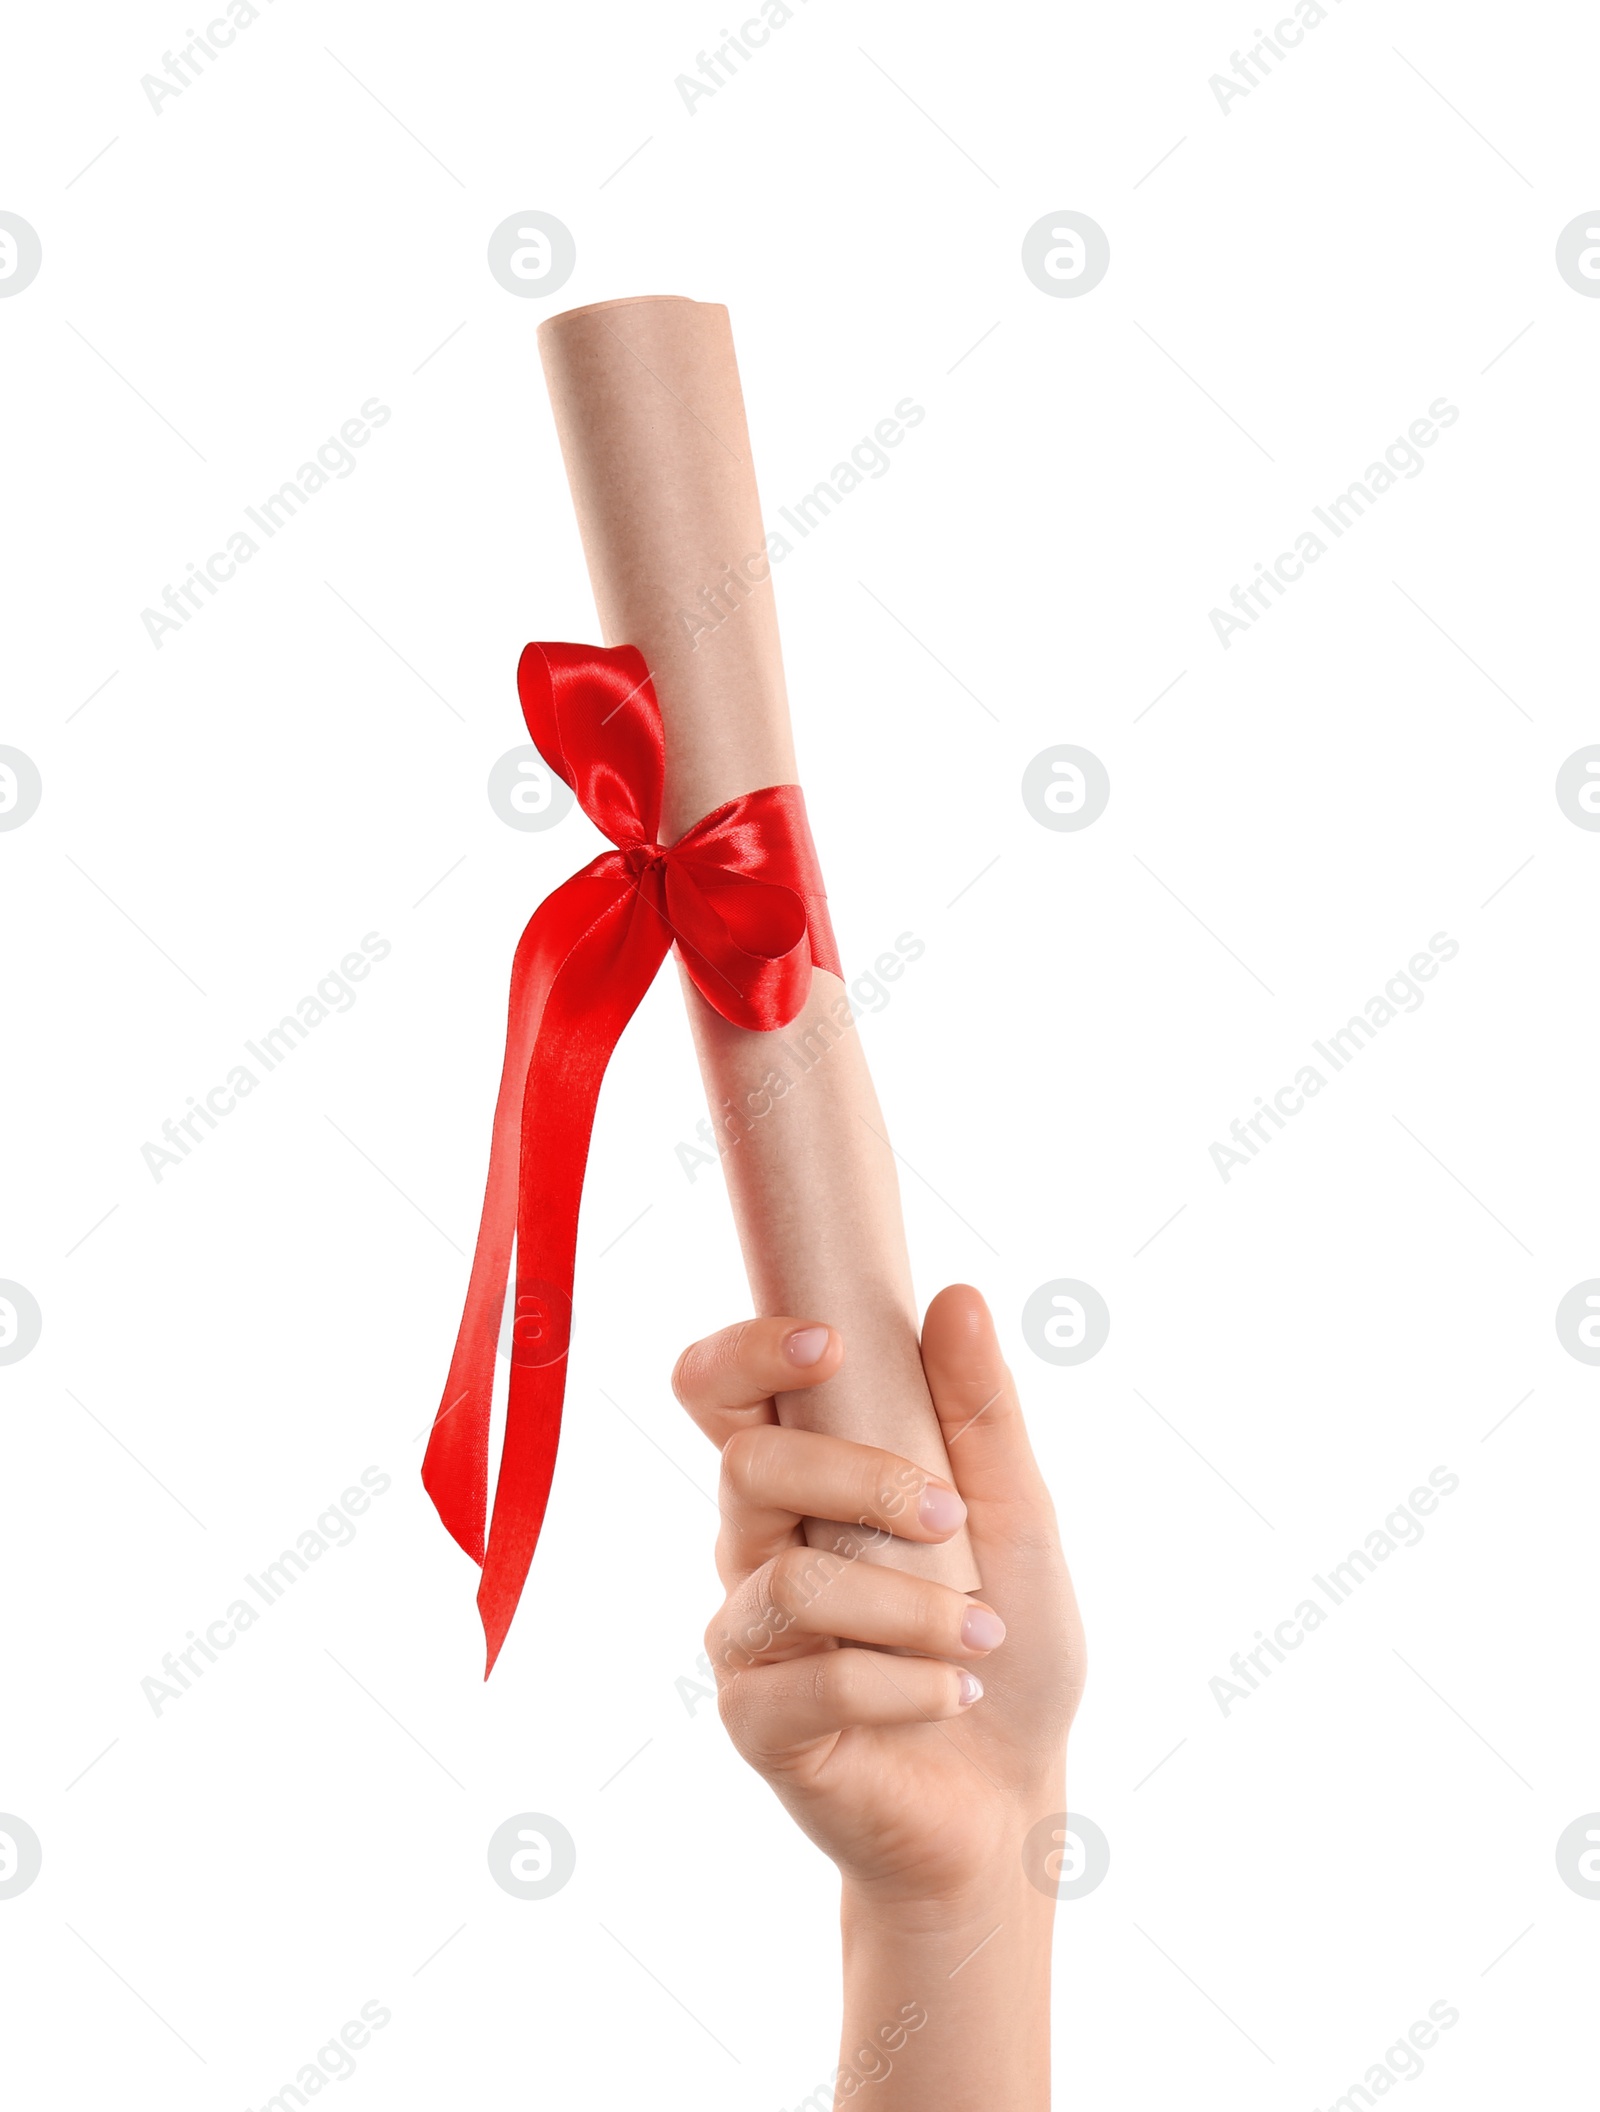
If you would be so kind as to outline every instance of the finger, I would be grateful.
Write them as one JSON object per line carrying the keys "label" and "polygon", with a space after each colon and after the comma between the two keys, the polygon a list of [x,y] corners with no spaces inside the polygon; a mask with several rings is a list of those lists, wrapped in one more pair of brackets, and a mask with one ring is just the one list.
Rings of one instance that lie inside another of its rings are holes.
{"label": "finger", "polygon": [[843,1360],[843,1342],[836,1332],[822,1324],[782,1316],[744,1321],[692,1345],[680,1356],[672,1378],[673,1391],[706,1435],[721,1449],[733,1431],[776,1418],[770,1396],[811,1386],[835,1376]]}
{"label": "finger", "polygon": [[971,1671],[925,1658],[890,1657],[879,1652],[846,1648],[761,1667],[724,1679],[719,1692],[720,1712],[741,1755],[758,1767],[790,1758],[806,1747],[849,1729],[944,1721],[960,1715],[983,1695],[982,1682]]}
{"label": "finger", "polygon": [[785,1549],[735,1589],[706,1632],[706,1651],[715,1665],[731,1673],[811,1651],[817,1637],[838,1638],[962,1662],[981,1659],[1004,1642],[1006,1624],[993,1609],[948,1586],[861,1560],[852,1547],[842,1552],[795,1544]]}
{"label": "finger", "polygon": [[966,1516],[966,1507],[955,1491],[921,1467],[894,1454],[835,1437],[768,1423],[735,1431],[724,1441],[720,1506],[725,1524],[718,1552],[724,1575],[742,1576],[761,1566],[794,1540],[799,1522],[806,1517],[836,1520],[916,1542],[931,1543],[949,1538]]}
{"label": "finger", "polygon": [[[940,1291],[926,1311],[922,1341],[922,1363],[940,1420],[956,1486],[972,1509],[972,1534],[995,1538],[1003,1530],[1008,1538],[1047,1536],[1053,1546],[1056,1538],[1053,1504],[1034,1457],[1012,1375],[1006,1367],[988,1308],[980,1294],[970,1286],[954,1285]],[[986,1521],[980,1514],[987,1508],[996,1514]]]}

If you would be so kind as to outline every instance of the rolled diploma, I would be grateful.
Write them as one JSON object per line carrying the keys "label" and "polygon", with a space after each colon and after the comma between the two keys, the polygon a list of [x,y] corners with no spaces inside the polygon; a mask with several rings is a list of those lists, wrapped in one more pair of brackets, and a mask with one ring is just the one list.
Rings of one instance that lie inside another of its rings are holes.
{"label": "rolled diploma", "polygon": [[[728,314],[723,306],[666,296],[606,302],[556,315],[540,327],[539,345],[605,643],[636,645],[651,670],[667,741],[663,839],[671,843],[706,812],[743,793],[797,779],[770,572]],[[847,1357],[839,1375],[822,1386],[777,1397],[781,1422],[877,1445],[949,1480],[950,1466],[919,1358],[917,1321],[894,1160],[841,981],[819,968],[804,1012],[777,1036],[733,1027],[680,976],[757,1312],[830,1322],[844,1336]],[[972,1591],[980,1585],[966,1533],[937,1548],[850,1531],[861,1554]],[[814,1545],[835,1546],[840,1524],[808,1520],[807,1537]],[[706,587],[729,613],[721,618],[701,600]]]}

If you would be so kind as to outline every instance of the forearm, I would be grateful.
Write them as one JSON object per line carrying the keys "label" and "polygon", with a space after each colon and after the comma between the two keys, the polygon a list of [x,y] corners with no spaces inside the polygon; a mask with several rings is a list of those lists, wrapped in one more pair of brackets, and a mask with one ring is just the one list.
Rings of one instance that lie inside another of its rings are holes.
{"label": "forearm", "polygon": [[1054,1900],[1033,1888],[1021,1868],[1020,1855],[992,1892],[958,1907],[882,1909],[846,1893],[842,1906],[845,2006],[836,2107],[870,2102],[875,2112],[1045,2112],[1050,2102],[1050,1965]]}

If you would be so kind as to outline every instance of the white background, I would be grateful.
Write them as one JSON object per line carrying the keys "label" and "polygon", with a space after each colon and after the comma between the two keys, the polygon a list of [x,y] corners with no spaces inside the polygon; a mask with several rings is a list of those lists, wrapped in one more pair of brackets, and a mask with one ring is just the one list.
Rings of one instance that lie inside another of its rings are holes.
{"label": "white background", "polygon": [[[141,88],[192,18],[142,3],[12,20],[0,202],[39,230],[44,269],[0,314],[6,416],[6,741],[37,763],[44,801],[1,845],[10,1008],[2,1275],[39,1300],[42,1340],[0,1375],[6,1613],[0,1801],[43,1841],[41,1878],[0,1907],[8,2079],[29,2106],[259,2107],[370,1999],[393,2011],[341,2089],[373,2105],[795,2106],[832,2073],[838,2000],[833,1875],[684,1693],[713,1604],[713,1461],[666,1386],[676,1349],[746,1305],[721,1176],[679,1164],[704,1105],[672,976],[631,1026],[603,1096],[585,1204],[566,1432],[549,1524],[508,1650],[485,1689],[470,1568],[417,1483],[476,1229],[511,947],[534,902],[599,848],[581,813],[544,835],[513,833],[486,801],[490,766],[523,738],[512,674],[522,642],[596,628],[533,340],[552,307],[667,290],[730,306],[768,521],[909,395],[927,418],[776,575],[802,767],[847,969],[913,931],[927,949],[861,1030],[899,1150],[919,1294],[967,1278],[991,1295],[1056,1495],[1092,1641],[1070,1797],[1111,1839],[1110,1877],[1059,1915],[1057,2076],[1063,2104],[1326,2106],[1440,1999],[1461,2012],[1408,2092],[1454,2107],[1572,2102],[1589,2050],[1600,1909],[1560,1882],[1555,1839],[1600,1800],[1593,1673],[1597,1374],[1557,1342],[1556,1302],[1596,1271],[1594,836],[1556,806],[1558,765],[1600,735],[1593,671],[1594,305],[1556,274],[1556,235],[1594,205],[1592,17],[1348,0],[1226,116],[1209,87],[1258,18],[1214,3],[1074,13],[810,3],[693,116],[674,87],[727,18],[683,5],[419,10],[279,0],[158,117]],[[359,1528],[158,1718],[139,1685],[371,1464],[394,1478]],[[1439,1465],[1460,1489],[1261,1690],[1223,1716],[1207,1685]],[[369,931],[393,946],[357,995],[158,1184],[140,1152]],[[1460,419],[1269,614],[1223,650],[1207,616],[1442,395]],[[331,486],[157,651],[140,616],[374,395],[393,415]],[[1209,1150],[1439,931],[1460,953],[1358,1060],[1227,1184]],[[1108,1346],[1070,1371],[1035,1358],[1018,1325],[1028,1293],[1059,1276],[1094,1283],[1113,1314]],[[489,231],[533,207],[573,229],[578,269],[553,301],[513,299],[485,268]],[[578,1842],[574,1881],[536,1904],[491,1883],[487,1837],[518,1811],[556,1815]],[[1067,207],[1107,230],[1112,268],[1086,298],[1048,299],[1020,269],[1024,231]],[[1041,829],[1018,793],[1028,760],[1065,741],[1104,760],[1112,801],[1082,834]]]}

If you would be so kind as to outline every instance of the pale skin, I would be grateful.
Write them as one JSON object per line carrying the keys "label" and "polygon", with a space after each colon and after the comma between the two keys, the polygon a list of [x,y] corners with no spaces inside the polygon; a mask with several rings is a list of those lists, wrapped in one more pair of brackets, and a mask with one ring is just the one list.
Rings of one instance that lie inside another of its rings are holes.
{"label": "pale skin", "polygon": [[[849,1347],[826,1323],[784,1317],[745,1321],[686,1349],[672,1377],[677,1396],[723,1456],[717,1565],[727,1598],[706,1632],[722,1717],[737,1748],[840,1871],[845,2006],[836,2106],[852,2105],[868,2087],[874,2112],[1043,2112],[1050,2102],[1049,2001],[1053,1896],[1027,1878],[1023,1845],[1038,1821],[1065,1812],[1065,1741],[1083,1684],[1085,1644],[1049,1493],[1035,1463],[1015,1390],[982,1297],[956,1285],[937,1295],[925,1318],[921,1355],[949,1454],[954,1486],[889,1452],[779,1425],[772,1397],[832,1378]],[[805,1544],[803,1518],[837,1519],[927,1544],[949,1539],[964,1517],[984,1589],[975,1595]]]}

